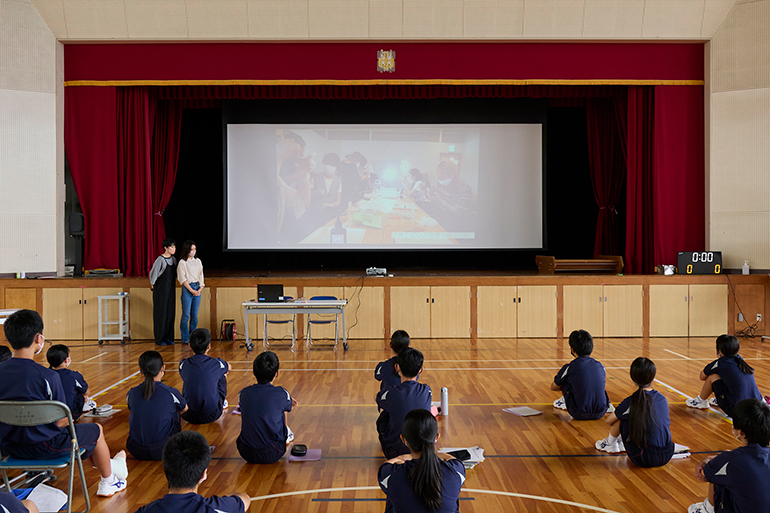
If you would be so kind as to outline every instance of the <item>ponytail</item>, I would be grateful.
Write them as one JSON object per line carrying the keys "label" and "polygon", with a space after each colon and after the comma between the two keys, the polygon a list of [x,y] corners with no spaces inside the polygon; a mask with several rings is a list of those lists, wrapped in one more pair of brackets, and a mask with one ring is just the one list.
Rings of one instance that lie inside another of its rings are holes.
{"label": "ponytail", "polygon": [[629,440],[635,445],[641,449],[647,448],[648,442],[648,436],[651,426],[655,421],[652,407],[653,405],[653,399],[645,392],[644,388],[649,387],[654,379],[656,374],[656,366],[652,361],[644,357],[637,357],[631,365],[630,371],[631,379],[636,383],[639,388],[631,397],[629,419]]}
{"label": "ponytail", "polygon": [[140,357],[138,362],[140,369],[140,371],[144,377],[144,381],[142,387],[143,396],[145,400],[149,400],[155,392],[155,379],[161,371],[163,366],[163,361],[161,355],[156,351],[145,351]]}
{"label": "ponytail", "polygon": [[443,479],[441,465],[441,460],[435,452],[435,442],[438,432],[436,420],[431,413],[423,409],[418,409],[410,411],[405,418],[402,433],[413,452],[421,452],[420,457],[410,472],[408,478],[410,486],[428,509],[434,511],[441,509],[443,502]]}
{"label": "ponytail", "polygon": [[716,338],[716,346],[718,351],[721,352],[724,357],[729,357],[733,358],[740,371],[745,374],[754,374],[754,369],[737,354],[740,348],[739,340],[735,336],[723,334]]}

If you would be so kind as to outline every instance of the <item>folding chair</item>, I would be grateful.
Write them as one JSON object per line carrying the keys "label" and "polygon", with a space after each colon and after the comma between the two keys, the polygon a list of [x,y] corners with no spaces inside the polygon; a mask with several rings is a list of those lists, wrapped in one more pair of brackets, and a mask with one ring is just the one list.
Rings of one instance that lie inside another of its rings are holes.
{"label": "folding chair", "polygon": [[[263,347],[266,349],[270,349],[271,344],[268,343],[268,324],[287,324],[291,323],[292,327],[292,342],[289,349],[293,351],[296,343],[296,313],[291,314],[291,319],[272,320],[268,320],[268,314],[264,314],[263,341]],[[283,298],[290,301],[294,298],[290,296],[286,296]],[[294,312],[294,309],[291,310]]]}
{"label": "folding chair", "polygon": [[90,504],[81,456],[86,450],[79,448],[73,419],[69,408],[63,403],[56,401],[0,401],[0,422],[11,426],[29,427],[52,423],[67,417],[72,444],[70,454],[56,458],[44,460],[20,460],[9,456],[0,461],[0,467],[6,491],[11,492],[10,482],[6,470],[42,470],[70,468],[68,488],[67,513],[72,513],[72,504],[75,464],[77,464],[82,488],[85,497],[86,505],[85,511],[75,513],[87,513],[90,509]]}
{"label": "folding chair", "polygon": [[[328,319],[323,319],[311,320],[311,314],[307,314],[306,346],[309,349],[314,346],[311,335],[311,326],[314,324],[328,324],[335,323],[335,342],[333,346],[329,345],[323,347],[330,347],[334,350],[337,346],[339,341],[339,325],[338,320],[339,314],[335,314],[334,320]],[[323,300],[327,301],[331,300],[336,301],[338,298],[334,296],[312,296],[309,301],[319,301]]]}

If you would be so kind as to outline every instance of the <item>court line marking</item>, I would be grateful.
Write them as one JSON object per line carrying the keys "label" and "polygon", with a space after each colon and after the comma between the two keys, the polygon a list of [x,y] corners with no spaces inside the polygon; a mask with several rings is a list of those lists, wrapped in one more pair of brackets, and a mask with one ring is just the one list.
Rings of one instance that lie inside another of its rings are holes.
{"label": "court line marking", "polygon": [[87,359],[82,362],[75,362],[78,363],[87,363],[91,361],[104,355],[109,354],[106,352],[102,352],[97,355]]}
{"label": "court line marking", "polygon": [[668,349],[664,349],[664,351],[666,351],[670,353],[680,357],[686,360],[690,360],[692,359],[688,357],[675,352]]}
{"label": "court line marking", "polygon": [[128,376],[100,391],[95,394],[90,396],[91,399],[98,397],[106,392],[115,388],[119,385],[138,375],[142,371],[136,371],[136,372]]}
{"label": "court line marking", "polygon": [[[657,379],[654,380],[654,381],[683,397],[687,400],[691,399],[691,397],[679,390]],[[710,406],[707,411],[717,414],[719,416],[728,423],[732,424],[732,420],[725,414],[717,410]]]}
{"label": "court line marking", "polygon": [[[460,491],[468,493],[474,493],[496,495],[549,502],[605,513],[619,513],[619,512],[599,507],[555,498],[510,492],[490,490],[465,488]],[[294,496],[321,493],[328,493],[350,491],[363,491],[380,490],[380,486],[366,486],[364,487],[350,487],[328,488],[309,490],[304,490],[251,497],[252,502],[271,499]]]}

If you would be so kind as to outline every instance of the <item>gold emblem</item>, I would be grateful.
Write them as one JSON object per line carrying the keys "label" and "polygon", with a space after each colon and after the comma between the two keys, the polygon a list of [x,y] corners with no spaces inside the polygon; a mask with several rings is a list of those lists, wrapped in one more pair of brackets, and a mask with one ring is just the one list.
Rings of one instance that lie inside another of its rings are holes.
{"label": "gold emblem", "polygon": [[395,70],[395,58],[396,52],[393,50],[384,51],[386,50],[379,50],[377,53],[377,68],[378,72],[382,73],[386,72],[393,73]]}

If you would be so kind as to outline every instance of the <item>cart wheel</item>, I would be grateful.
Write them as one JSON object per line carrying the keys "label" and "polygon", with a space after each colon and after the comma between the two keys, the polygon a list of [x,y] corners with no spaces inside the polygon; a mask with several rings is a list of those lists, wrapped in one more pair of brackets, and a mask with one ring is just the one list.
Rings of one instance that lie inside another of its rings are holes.
{"label": "cart wheel", "polygon": [[99,340],[98,343],[100,346],[104,344],[104,341],[103,340]]}
{"label": "cart wheel", "polygon": [[125,339],[122,339],[121,341],[121,345],[125,345],[126,343]]}
{"label": "cart wheel", "polygon": [[346,352],[349,348],[348,349],[348,345],[347,343],[343,343],[343,347]]}

